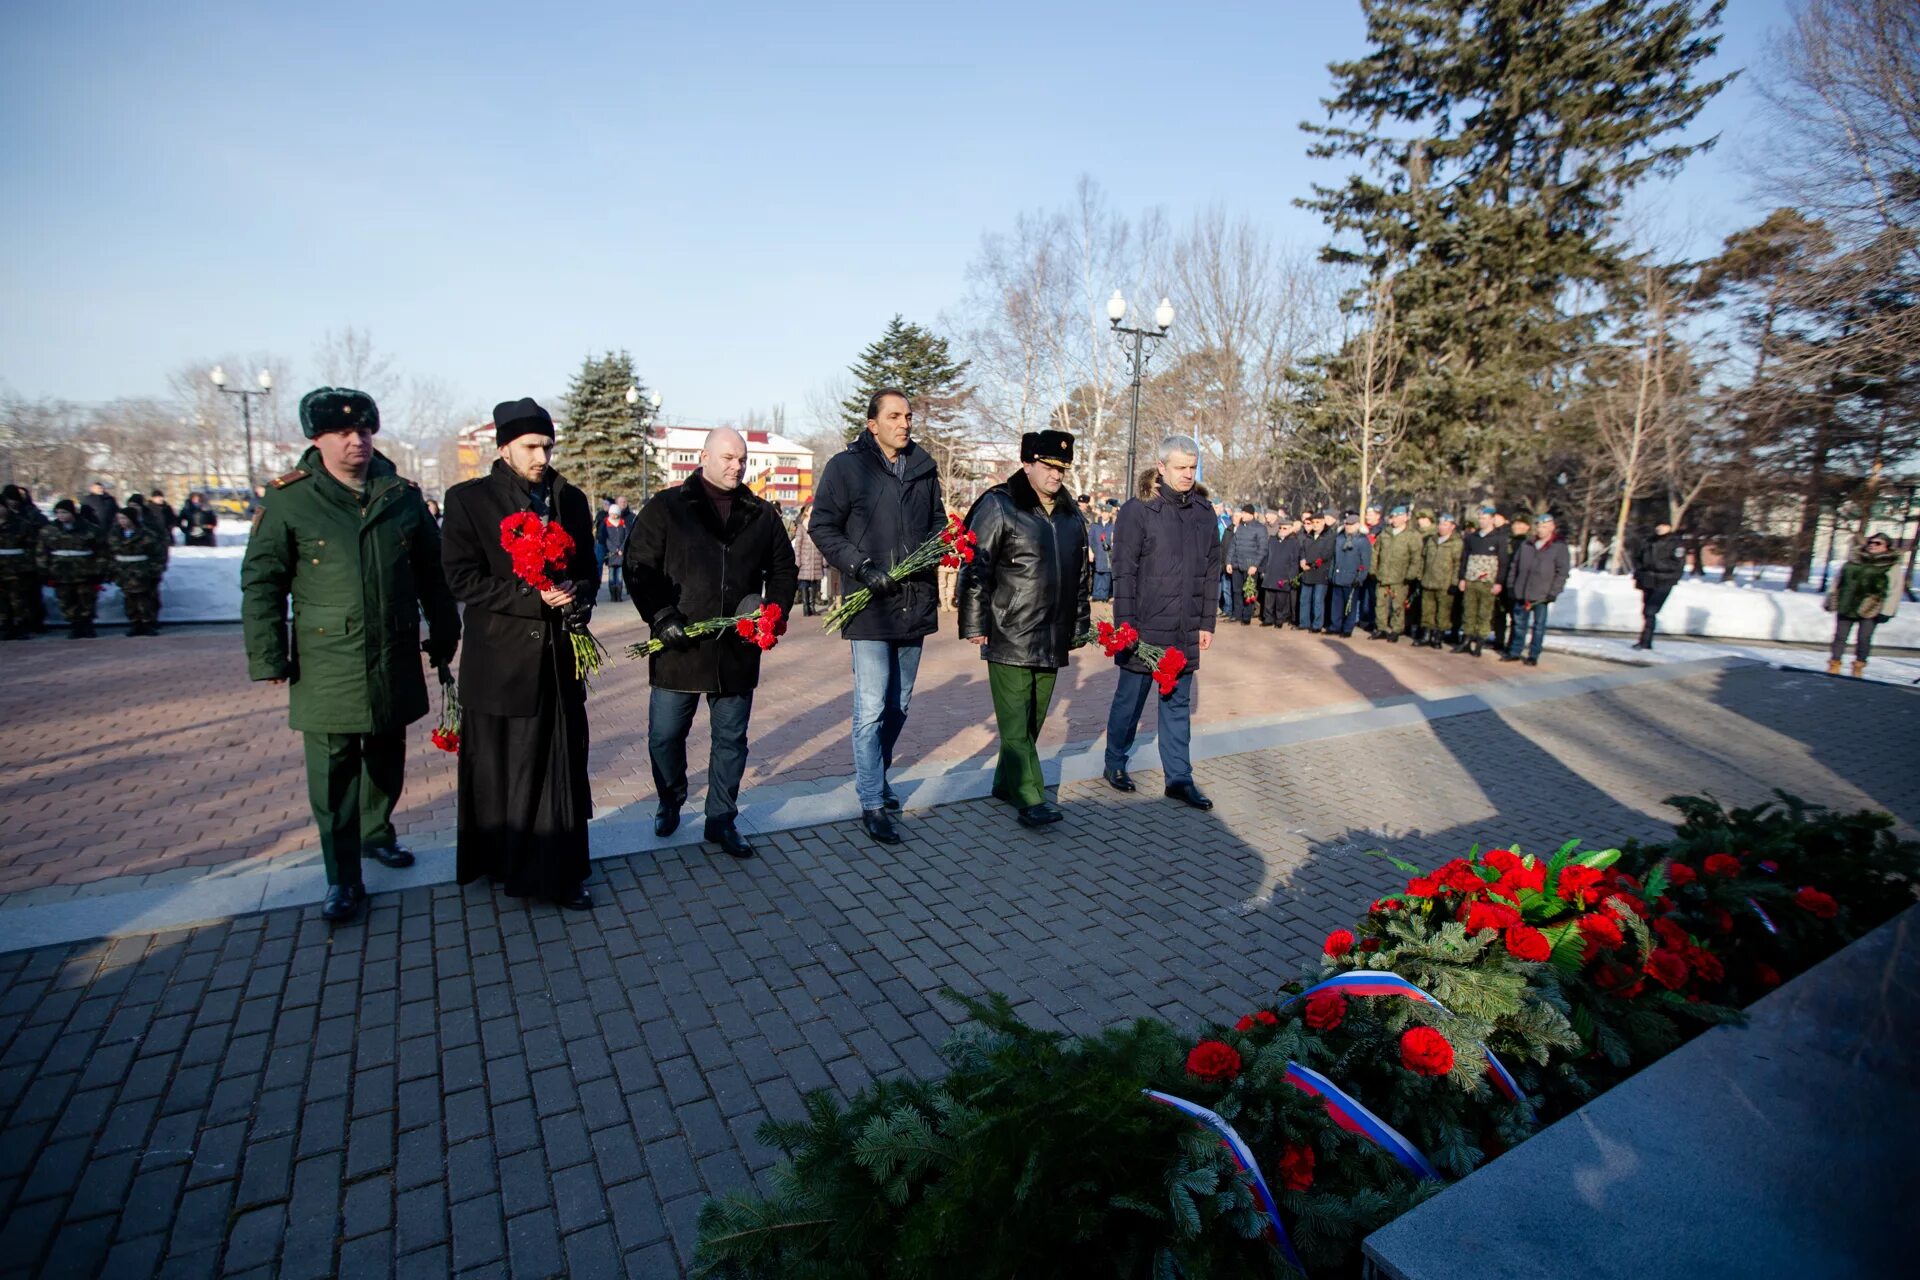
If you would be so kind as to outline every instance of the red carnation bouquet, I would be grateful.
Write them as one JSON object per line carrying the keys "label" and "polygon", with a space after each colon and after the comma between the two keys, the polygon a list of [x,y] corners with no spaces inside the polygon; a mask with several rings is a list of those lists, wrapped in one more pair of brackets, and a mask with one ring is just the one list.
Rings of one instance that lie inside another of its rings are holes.
{"label": "red carnation bouquet", "polygon": [[[507,551],[515,576],[537,591],[553,590],[564,580],[566,561],[576,548],[574,540],[559,523],[543,521],[531,512],[520,512],[503,519],[501,526],[501,545]],[[584,684],[602,669],[605,649],[581,620],[569,616],[566,626],[573,653],[576,677]]]}
{"label": "red carnation bouquet", "polygon": [[457,754],[460,747],[461,710],[453,677],[447,667],[439,667],[439,671],[442,709],[438,725],[431,734],[431,742],[437,748],[445,752]]}
{"label": "red carnation bouquet", "polygon": [[1259,570],[1249,569],[1246,574],[1242,594],[1243,602],[1250,604],[1258,604],[1259,594]]}
{"label": "red carnation bouquet", "polygon": [[1108,657],[1116,657],[1132,649],[1140,660],[1150,665],[1152,675],[1162,697],[1173,694],[1179,676],[1188,664],[1185,654],[1177,648],[1165,648],[1144,642],[1131,624],[1116,625],[1104,621],[1098,624],[1095,635],[1091,639],[1098,643]]}
{"label": "red carnation bouquet", "polygon": [[[688,637],[696,639],[724,632],[730,628],[741,638],[764,652],[774,647],[785,630],[782,607],[769,601],[752,612],[727,617],[713,618],[687,624],[685,630]],[[630,657],[643,658],[664,650],[665,644],[656,639],[627,647]]]}
{"label": "red carnation bouquet", "polygon": [[[946,527],[888,570],[889,577],[899,582],[936,565],[955,567],[974,561],[977,553],[977,536],[956,516],[950,516]],[[825,616],[824,625],[828,632],[839,631],[871,601],[871,592],[864,587],[853,592]]]}

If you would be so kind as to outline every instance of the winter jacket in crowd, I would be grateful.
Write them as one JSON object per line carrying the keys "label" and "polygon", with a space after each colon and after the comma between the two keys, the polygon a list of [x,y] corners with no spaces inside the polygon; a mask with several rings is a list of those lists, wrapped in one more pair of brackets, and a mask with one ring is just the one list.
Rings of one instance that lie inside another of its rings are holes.
{"label": "winter jacket in crowd", "polygon": [[107,577],[102,550],[101,531],[88,519],[77,515],[69,524],[54,518],[39,530],[37,564],[46,579],[55,583],[98,582]]}
{"label": "winter jacket in crowd", "polygon": [[1507,571],[1505,585],[1508,600],[1529,604],[1554,601],[1564,590],[1570,570],[1570,552],[1564,540],[1556,537],[1544,544],[1531,539],[1521,544]]}
{"label": "winter jacket in crowd", "polygon": [[1263,524],[1250,518],[1234,528],[1228,538],[1224,554],[1224,563],[1238,570],[1258,568],[1263,560],[1269,536]]}
{"label": "winter jacket in crowd", "polygon": [[1497,527],[1487,533],[1482,533],[1477,529],[1467,531],[1463,536],[1461,577],[1469,582],[1484,581],[1499,584],[1505,581],[1511,556],[1511,536],[1504,530]]}
{"label": "winter jacket in crowd", "polygon": [[79,499],[80,519],[94,523],[101,531],[113,529],[119,509],[118,501],[109,493],[94,494],[90,493]]}
{"label": "winter jacket in crowd", "polygon": [[1825,607],[1839,616],[1854,619],[1874,618],[1884,619],[1894,617],[1906,583],[1901,552],[1894,550],[1877,554],[1856,546],[1828,594]]}
{"label": "winter jacket in crowd", "polygon": [[[945,508],[937,468],[924,448],[912,443],[890,466],[870,432],[863,432],[827,462],[815,492],[815,505],[807,531],[828,563],[841,571],[847,592],[859,589],[857,570],[866,562],[888,571],[946,526]],[[930,568],[900,583],[893,597],[872,601],[845,626],[843,634],[849,640],[909,641],[921,638],[937,630],[938,585],[935,569]]]}
{"label": "winter jacket in crowd", "polygon": [[162,579],[167,563],[167,548],[160,535],[140,518],[137,510],[129,509],[135,517],[136,528],[122,531],[117,525],[105,535],[103,548],[109,579],[125,591],[152,591]]}
{"label": "winter jacket in crowd", "polygon": [[1376,535],[1373,552],[1374,576],[1382,582],[1390,584],[1399,584],[1419,580],[1423,567],[1423,536],[1410,526],[1397,532],[1390,526],[1385,526]]}
{"label": "winter jacket in crowd", "polygon": [[1324,529],[1318,535],[1302,532],[1300,559],[1306,566],[1299,571],[1301,585],[1324,585],[1330,581],[1335,547],[1335,532],[1330,529]]}
{"label": "winter jacket in crowd", "polygon": [[1270,534],[1268,548],[1263,567],[1263,581],[1267,587],[1277,587],[1288,584],[1302,572],[1299,566],[1305,539],[1304,532],[1298,530],[1287,534]]}
{"label": "winter jacket in crowd", "polygon": [[[1183,495],[1160,483],[1157,470],[1149,468],[1139,476],[1135,496],[1121,507],[1116,522],[1113,556],[1115,622],[1132,624],[1146,643],[1183,650],[1189,670],[1199,665],[1198,633],[1216,631],[1221,567],[1221,544],[1205,489],[1198,485]],[[1129,669],[1145,673],[1149,666],[1130,653],[1119,660]]]}
{"label": "winter jacket in crowd", "polygon": [[1115,525],[1113,519],[1102,519],[1091,524],[1089,532],[1093,570],[1097,573],[1112,573],[1112,547],[1115,530]]}
{"label": "winter jacket in crowd", "polygon": [[1372,571],[1374,546],[1364,531],[1352,533],[1342,529],[1333,534],[1333,552],[1331,582],[1335,585],[1350,586],[1362,583]]}
{"label": "winter jacket in crowd", "polygon": [[636,513],[624,510],[619,516],[609,513],[601,518],[598,531],[600,543],[606,562],[617,564],[623,559],[634,525]]}
{"label": "winter jacket in crowd", "polygon": [[1420,581],[1427,590],[1444,591],[1455,588],[1462,575],[1461,569],[1464,542],[1458,530],[1444,539],[1437,533],[1429,535],[1425,540]]}
{"label": "winter jacket in crowd", "polygon": [[1064,667],[1075,639],[1090,632],[1091,563],[1087,553],[1087,524],[1063,489],[1048,510],[1022,469],[981,495],[965,519],[978,542],[976,558],[961,567],[957,588],[960,638],[988,637],[982,653],[986,661],[1013,666],[1049,669]]}
{"label": "winter jacket in crowd", "polygon": [[214,545],[216,527],[218,523],[217,513],[210,505],[189,499],[181,511],[177,523],[184,530],[186,546],[209,546]]}
{"label": "winter jacket in crowd", "polygon": [[1655,535],[1640,547],[1633,560],[1634,578],[1637,586],[1643,590],[1665,586],[1670,588],[1684,576],[1686,553],[1682,538],[1676,531],[1663,535]]}
{"label": "winter jacket in crowd", "polygon": [[797,577],[800,581],[823,582],[828,568],[827,562],[807,531],[806,517],[811,517],[810,507],[795,528],[792,544],[796,560]]}

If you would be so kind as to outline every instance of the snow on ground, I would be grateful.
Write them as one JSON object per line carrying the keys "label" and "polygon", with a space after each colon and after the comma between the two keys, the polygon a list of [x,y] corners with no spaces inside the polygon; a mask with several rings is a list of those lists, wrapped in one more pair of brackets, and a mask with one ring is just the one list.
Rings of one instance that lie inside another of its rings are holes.
{"label": "snow on ground", "polygon": [[[1570,633],[1550,629],[1543,655],[1543,665],[1557,652],[1636,665],[1652,666],[1722,657],[1746,658],[1788,669],[1825,672],[1828,650],[1695,639],[1670,640],[1657,637],[1652,651],[1633,650],[1631,637]],[[1897,653],[1880,649],[1877,635],[1874,653],[1862,678],[1870,681],[1905,686],[1920,684],[1920,657],[1911,652]],[[1851,670],[1852,650],[1850,646],[1843,660],[1843,671]]]}
{"label": "snow on ground", "polygon": [[[1815,592],[1789,592],[1690,578],[1675,586],[1659,617],[1659,630],[1670,634],[1733,640],[1754,640],[1811,644],[1831,641],[1835,619],[1823,609],[1824,596]],[[1549,621],[1552,631],[1639,633],[1642,596],[1630,578],[1576,569],[1570,577],[1567,589],[1550,610]],[[1909,600],[1894,618],[1878,627],[1875,638],[1876,648],[1920,648],[1920,606]]]}

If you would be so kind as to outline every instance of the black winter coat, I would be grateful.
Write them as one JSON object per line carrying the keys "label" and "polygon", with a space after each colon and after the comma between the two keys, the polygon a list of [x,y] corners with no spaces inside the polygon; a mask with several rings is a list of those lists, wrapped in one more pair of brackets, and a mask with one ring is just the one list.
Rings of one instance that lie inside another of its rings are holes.
{"label": "black winter coat", "polygon": [[[900,459],[900,477],[892,474],[870,432],[864,432],[827,463],[816,489],[808,533],[827,562],[841,571],[847,593],[860,588],[854,571],[869,559],[881,569],[890,569],[943,529],[946,519],[938,469],[924,449],[912,444]],[[885,601],[872,601],[846,625],[843,634],[848,640],[915,640],[937,631],[937,572],[930,568],[901,583],[899,591]]]}
{"label": "black winter coat", "polygon": [[1063,668],[1075,640],[1091,631],[1090,610],[1092,564],[1088,557],[1087,525],[1063,490],[1048,514],[1022,469],[981,496],[967,516],[967,527],[977,536],[976,560],[962,567],[957,585],[960,638],[988,637],[981,654],[987,661],[1014,666],[1051,669]]}
{"label": "black winter coat", "polygon": [[1686,552],[1681,536],[1677,532],[1653,537],[1640,548],[1633,561],[1635,582],[1642,590],[1664,586],[1669,588],[1678,583],[1684,575]]}
{"label": "black winter coat", "polygon": [[[561,698],[583,701],[585,687],[574,677],[572,651],[566,636],[567,613],[544,604],[538,592],[516,577],[501,541],[501,524],[509,515],[533,510],[529,486],[502,461],[496,461],[489,475],[457,484],[446,492],[441,533],[441,563],[452,594],[463,605],[464,643],[461,649],[459,689],[463,707],[485,714],[526,718],[539,714],[540,662],[555,662]],[[549,471],[549,511],[575,542],[564,573],[576,589],[576,602],[569,614],[583,623],[590,614],[597,589],[591,514],[586,496],[557,472]]]}
{"label": "black winter coat", "polygon": [[[1146,643],[1183,650],[1190,670],[1199,665],[1198,633],[1216,631],[1222,543],[1204,487],[1198,486],[1184,495],[1159,486],[1157,472],[1149,469],[1140,476],[1135,496],[1119,510],[1113,554],[1115,623],[1131,623]],[[1150,666],[1129,654],[1118,660],[1129,669],[1142,673]]]}
{"label": "black winter coat", "polygon": [[178,519],[179,525],[185,532],[186,545],[200,546],[213,545],[218,516],[211,506],[190,501],[182,508]]}
{"label": "black winter coat", "polygon": [[1268,590],[1276,590],[1290,585],[1293,579],[1301,574],[1299,563],[1303,553],[1304,532],[1297,532],[1281,536],[1271,536],[1263,568],[1263,587]]}
{"label": "black winter coat", "polygon": [[115,528],[114,522],[120,508],[116,499],[110,494],[93,494],[89,493],[81,498],[79,502],[83,518],[90,520],[103,531]]}
{"label": "black winter coat", "polygon": [[[796,558],[777,510],[743,486],[735,490],[724,526],[697,470],[686,482],[655,494],[639,512],[626,545],[624,577],[637,612],[656,631],[668,621],[688,623],[749,612],[762,601],[779,605],[783,615],[791,611],[797,584]],[[649,677],[653,687],[684,692],[743,694],[757,687],[762,651],[730,630],[697,639],[686,651],[663,650],[649,657]]]}
{"label": "black winter coat", "polygon": [[1258,521],[1251,519],[1228,531],[1225,543],[1224,562],[1241,571],[1260,567],[1269,537],[1264,525]]}
{"label": "black winter coat", "polygon": [[1329,529],[1317,535],[1302,532],[1298,559],[1306,562],[1309,567],[1299,571],[1302,585],[1324,585],[1330,582],[1335,551],[1335,532]]}

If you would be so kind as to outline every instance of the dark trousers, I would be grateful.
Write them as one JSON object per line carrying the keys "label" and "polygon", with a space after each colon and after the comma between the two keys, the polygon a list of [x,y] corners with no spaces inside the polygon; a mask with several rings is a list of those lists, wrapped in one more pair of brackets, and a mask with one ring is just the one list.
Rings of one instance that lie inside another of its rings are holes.
{"label": "dark trousers", "polygon": [[1249,571],[1245,569],[1237,568],[1231,572],[1231,616],[1233,620],[1241,622],[1251,622],[1254,607],[1246,598],[1245,586]]}
{"label": "dark trousers", "polygon": [[17,576],[0,583],[0,632],[10,638],[28,633],[34,624],[34,605],[41,592],[40,580],[36,577]]}
{"label": "dark trousers", "polygon": [[1643,587],[1643,619],[1645,632],[1650,636],[1655,629],[1657,616],[1664,605],[1675,584],[1665,583]]}
{"label": "dark trousers", "polygon": [[801,579],[798,583],[799,596],[804,616],[813,616],[819,604],[819,590],[820,584],[817,579]]}
{"label": "dark trousers", "polygon": [[753,694],[703,694],[654,688],[650,693],[648,745],[655,788],[661,809],[678,809],[688,796],[686,742],[699,701],[704,695],[709,707],[710,745],[705,810],[708,822],[731,821],[738,813],[738,795],[748,757],[747,735]]}
{"label": "dark trousers", "polygon": [[1336,631],[1343,635],[1351,635],[1360,620],[1362,600],[1365,584],[1344,585],[1334,584],[1332,588],[1332,601],[1327,622],[1327,631]]}
{"label": "dark trousers", "polygon": [[130,626],[137,629],[147,629],[157,625],[160,608],[160,599],[157,585],[142,587],[122,586],[122,593],[124,609]]}
{"label": "dark trousers", "polygon": [[1095,601],[1105,602],[1112,600],[1112,588],[1113,576],[1110,571],[1101,571],[1096,569],[1093,573],[1092,578],[1091,598]]}
{"label": "dark trousers", "polygon": [[1327,607],[1329,588],[1327,583],[1303,583],[1300,590],[1301,597],[1299,625],[1314,632],[1322,631],[1327,625]]}
{"label": "dark trousers", "polygon": [[1157,697],[1157,686],[1150,674],[1121,669],[1110,710],[1105,751],[1105,765],[1108,772],[1125,768],[1137,736],[1139,720],[1150,694],[1156,696],[1158,704],[1157,741],[1166,786],[1193,781],[1190,757],[1191,719],[1195,674],[1190,670],[1181,675],[1171,695]]}
{"label": "dark trousers", "polygon": [[1263,620],[1268,624],[1276,627],[1293,622],[1294,591],[1290,583],[1275,587],[1268,587],[1263,590]]}
{"label": "dark trousers", "polygon": [[96,580],[56,582],[53,589],[62,614],[70,626],[86,628],[93,622],[95,616],[99,586]]}
{"label": "dark trousers", "polygon": [[1377,625],[1377,579],[1370,576],[1355,589],[1358,597],[1357,624],[1372,631]]}
{"label": "dark trousers", "polygon": [[1870,657],[1872,636],[1880,621],[1880,617],[1856,619],[1838,615],[1830,653],[1831,660],[1838,662],[1842,657],[1850,634],[1857,622],[1858,632],[1855,648],[1855,659],[1865,663]]}
{"label": "dark trousers", "polygon": [[305,759],[310,806],[318,829],[328,885],[361,885],[361,856],[363,848],[392,846],[396,839],[391,819],[403,786],[406,747],[404,728],[380,734],[304,733]]}

